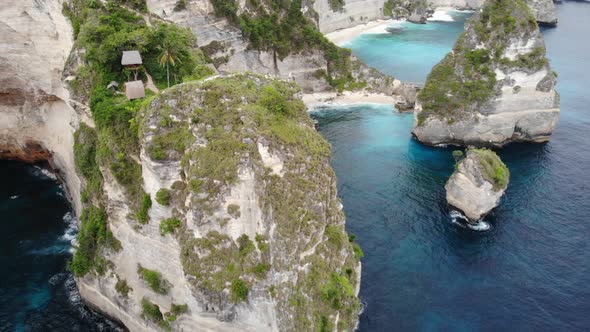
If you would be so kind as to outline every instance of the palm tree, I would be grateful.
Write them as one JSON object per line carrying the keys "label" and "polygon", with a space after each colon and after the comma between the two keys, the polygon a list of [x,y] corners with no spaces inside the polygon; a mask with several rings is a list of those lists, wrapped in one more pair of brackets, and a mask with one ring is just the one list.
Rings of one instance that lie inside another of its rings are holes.
{"label": "palm tree", "polygon": [[174,49],[170,43],[164,43],[163,47],[161,47],[162,53],[161,53],[159,62],[162,67],[165,65],[166,66],[167,74],[167,82],[168,88],[170,87],[169,72],[169,64],[173,65],[174,67],[176,62],[180,62],[178,58],[175,53]]}

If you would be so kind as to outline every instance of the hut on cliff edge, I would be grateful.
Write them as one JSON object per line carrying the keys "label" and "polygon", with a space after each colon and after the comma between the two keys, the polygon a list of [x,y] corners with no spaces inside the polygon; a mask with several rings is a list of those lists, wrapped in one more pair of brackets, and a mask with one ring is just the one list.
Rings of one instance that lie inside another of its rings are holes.
{"label": "hut on cliff edge", "polygon": [[123,53],[121,61],[121,65],[126,69],[132,70],[134,73],[134,77],[136,81],[137,79],[138,70],[142,64],[142,60],[139,51],[135,50],[130,50],[132,51],[123,51]]}

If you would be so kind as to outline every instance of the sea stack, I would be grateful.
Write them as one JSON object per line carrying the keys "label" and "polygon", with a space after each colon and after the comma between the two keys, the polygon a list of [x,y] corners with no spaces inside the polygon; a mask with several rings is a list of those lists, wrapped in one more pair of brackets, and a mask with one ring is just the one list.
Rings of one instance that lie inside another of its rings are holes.
{"label": "sea stack", "polygon": [[508,185],[510,174],[508,169],[495,152],[487,149],[469,149],[465,158],[457,162],[456,169],[448,181],[445,187],[446,191],[446,197],[448,204],[462,211],[469,220],[469,222],[475,222],[487,214],[498,205]]}
{"label": "sea stack", "polygon": [[556,91],[557,73],[551,70],[546,54],[543,36],[540,32],[534,15],[523,0],[487,0],[479,12],[466,23],[465,32],[460,36],[453,49],[430,73],[424,88],[419,94],[415,115],[413,133],[418,140],[429,145],[451,144],[485,146],[502,146],[511,142],[543,142],[548,141],[558,121],[559,113],[559,96]]}
{"label": "sea stack", "polygon": [[538,23],[552,26],[557,25],[558,21],[557,15],[555,7],[553,0],[527,0],[526,2],[532,11]]}

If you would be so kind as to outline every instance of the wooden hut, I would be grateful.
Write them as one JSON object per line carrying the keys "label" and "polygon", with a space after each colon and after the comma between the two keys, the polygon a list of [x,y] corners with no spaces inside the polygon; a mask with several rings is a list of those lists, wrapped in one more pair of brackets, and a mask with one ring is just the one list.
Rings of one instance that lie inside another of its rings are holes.
{"label": "wooden hut", "polygon": [[136,80],[138,81],[133,81],[125,83],[125,93],[129,101],[130,100],[146,97],[145,96],[145,91],[143,83],[141,80]]}
{"label": "wooden hut", "polygon": [[123,53],[121,61],[121,65],[126,69],[132,70],[134,72],[134,76],[135,80],[137,80],[137,76],[138,70],[142,64],[142,61],[140,53],[136,50],[132,50],[130,51],[123,51]]}

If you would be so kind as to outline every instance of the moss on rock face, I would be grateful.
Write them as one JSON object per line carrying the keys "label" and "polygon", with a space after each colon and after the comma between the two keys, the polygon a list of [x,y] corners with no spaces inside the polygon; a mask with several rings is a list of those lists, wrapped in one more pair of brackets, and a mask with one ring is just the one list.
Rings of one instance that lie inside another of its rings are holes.
{"label": "moss on rock face", "polygon": [[170,287],[171,286],[169,282],[162,278],[162,276],[160,272],[142,267],[141,265],[138,265],[138,270],[137,270],[139,277],[146,282],[150,289],[157,293],[162,294],[167,294]]}
{"label": "moss on rock face", "polygon": [[479,110],[495,96],[499,83],[496,78],[496,69],[506,72],[517,70],[529,72],[539,70],[548,65],[544,47],[536,47],[530,52],[523,54],[512,60],[506,57],[506,51],[513,41],[527,40],[538,32],[538,27],[535,19],[530,10],[523,0],[498,0],[494,1],[486,1],[482,9],[468,21],[465,32],[460,36],[453,49],[441,62],[434,67],[427,79],[425,86],[419,94],[418,99],[422,106],[422,110],[418,115],[418,127],[429,117],[445,118],[448,123],[453,123]]}
{"label": "moss on rock face", "polygon": [[80,227],[77,237],[78,244],[71,263],[70,268],[76,276],[81,277],[92,271],[103,273],[106,263],[102,255],[105,250],[121,250],[122,246],[119,240],[114,237],[108,226],[106,209],[104,207],[104,198],[102,188],[103,178],[97,162],[97,151],[99,140],[95,130],[82,123],[74,135],[74,157],[77,170],[83,179],[81,197],[83,208],[80,218]]}
{"label": "moss on rock face", "polygon": [[161,328],[167,331],[170,330],[170,326],[168,322],[164,318],[164,316],[161,311],[159,306],[146,298],[143,298],[141,303],[142,311],[142,316],[143,318],[152,322],[156,324]]}
{"label": "moss on rock face", "polygon": [[[146,147],[167,128],[185,126],[190,134],[184,153],[180,158],[184,185],[178,194],[188,198],[189,205],[175,205],[179,216],[191,215],[190,225],[183,221],[175,234],[182,246],[181,259],[184,269],[199,296],[221,310],[229,309],[236,302],[246,301],[252,296],[274,295],[281,330],[312,330],[335,325],[337,314],[339,330],[352,330],[357,320],[360,304],[353,290],[360,277],[356,272],[361,252],[348,238],[344,229],[344,217],[336,192],[334,173],[330,166],[330,146],[317,132],[301,100],[296,97],[300,90],[295,84],[250,74],[237,74],[207,81],[182,84],[165,91],[153,100],[141,115],[141,140]],[[225,198],[239,181],[242,172],[254,174],[255,191],[262,214],[260,234],[231,238],[227,223],[244,222],[245,206],[224,203]],[[263,145],[271,155],[278,156],[283,164],[281,175],[276,174],[266,167],[258,147]],[[268,279],[272,273],[285,273],[292,276],[279,282]],[[167,114],[172,122],[168,127],[157,126],[163,114]],[[168,153],[164,162],[178,159],[176,155]],[[202,237],[195,238],[193,228],[199,228]]]}
{"label": "moss on rock face", "polygon": [[510,177],[510,173],[507,167],[498,156],[494,151],[487,149],[472,149],[468,150],[476,153],[479,163],[483,169],[482,173],[485,178],[488,182],[492,183],[495,191],[503,190],[507,187]]}

